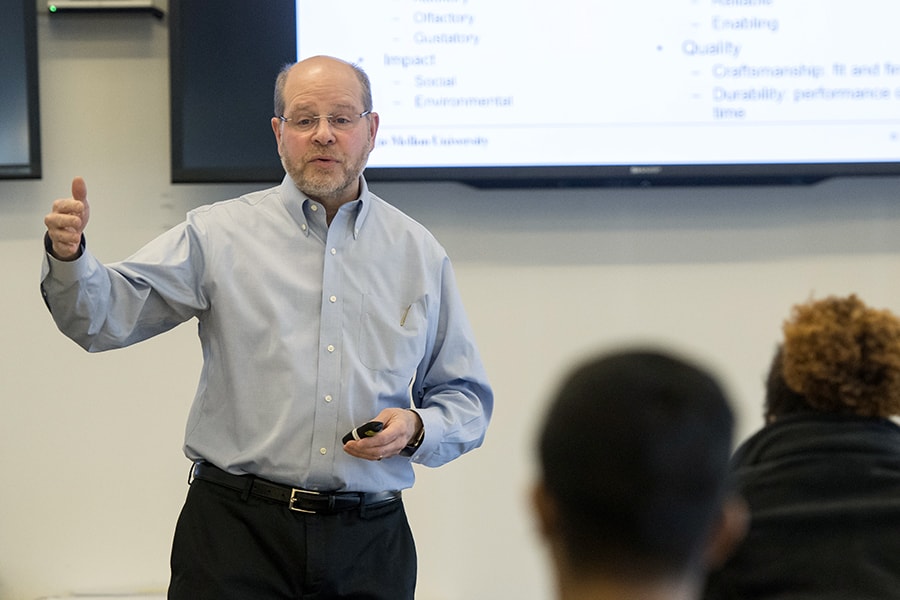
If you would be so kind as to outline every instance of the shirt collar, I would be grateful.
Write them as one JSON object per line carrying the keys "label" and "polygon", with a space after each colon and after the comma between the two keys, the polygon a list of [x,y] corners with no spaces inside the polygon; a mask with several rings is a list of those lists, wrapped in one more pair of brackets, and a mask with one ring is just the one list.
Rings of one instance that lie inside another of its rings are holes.
{"label": "shirt collar", "polygon": [[[281,195],[286,209],[292,217],[299,225],[304,235],[308,236],[310,232],[310,226],[303,207],[312,201],[297,188],[290,176],[286,174],[280,186]],[[353,229],[354,240],[358,237],[368,214],[372,203],[367,183],[364,176],[360,175],[360,191],[359,198],[340,208],[355,211],[355,217]]]}
{"label": "shirt collar", "polygon": [[357,210],[353,234],[355,239],[357,239],[371,208],[372,203],[372,198],[368,188],[367,183],[362,173],[360,176],[360,190],[359,205]]}

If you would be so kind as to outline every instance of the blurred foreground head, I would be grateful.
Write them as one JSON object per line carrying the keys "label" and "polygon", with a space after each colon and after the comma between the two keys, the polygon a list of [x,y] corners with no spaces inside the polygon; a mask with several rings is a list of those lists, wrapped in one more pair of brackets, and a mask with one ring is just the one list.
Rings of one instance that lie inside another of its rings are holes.
{"label": "blurred foreground head", "polygon": [[679,358],[652,350],[635,350],[604,355],[582,363],[566,377],[548,409],[538,440],[539,473],[534,498],[542,533],[551,549],[562,587],[609,581],[632,583],[679,582],[692,590],[711,560],[718,560],[743,533],[743,512],[725,526],[723,512],[728,496],[728,464],[732,446],[733,414],[721,386],[708,372]]}

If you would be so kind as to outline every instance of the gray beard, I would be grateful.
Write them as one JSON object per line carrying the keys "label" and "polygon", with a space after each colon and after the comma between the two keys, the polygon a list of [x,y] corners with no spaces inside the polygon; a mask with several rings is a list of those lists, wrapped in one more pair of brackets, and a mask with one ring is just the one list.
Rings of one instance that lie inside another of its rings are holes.
{"label": "gray beard", "polygon": [[326,177],[304,177],[301,171],[296,170],[282,158],[281,162],[284,169],[294,182],[297,188],[304,194],[310,198],[324,203],[324,202],[341,199],[345,191],[357,183],[367,160],[367,154],[358,164],[350,165],[355,168],[348,170],[342,179],[336,181]]}

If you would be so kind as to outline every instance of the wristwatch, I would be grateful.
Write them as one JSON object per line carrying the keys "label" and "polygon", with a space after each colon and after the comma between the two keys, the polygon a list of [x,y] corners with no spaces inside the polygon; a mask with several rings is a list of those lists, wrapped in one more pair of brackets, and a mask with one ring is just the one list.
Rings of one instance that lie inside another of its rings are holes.
{"label": "wristwatch", "polygon": [[[413,455],[420,446],[424,438],[424,424],[422,423],[418,433],[412,441],[400,451],[400,455],[408,457]],[[417,417],[421,424],[421,417],[416,413]]]}

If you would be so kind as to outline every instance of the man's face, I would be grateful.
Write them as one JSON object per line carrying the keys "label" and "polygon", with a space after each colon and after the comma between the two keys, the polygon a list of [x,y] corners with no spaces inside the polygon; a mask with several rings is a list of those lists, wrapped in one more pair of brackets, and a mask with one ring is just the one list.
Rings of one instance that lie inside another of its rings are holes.
{"label": "man's face", "polygon": [[[336,206],[355,199],[359,192],[359,176],[362,172],[373,147],[378,124],[378,114],[372,114],[360,119],[356,118],[363,111],[361,87],[355,72],[347,65],[328,58],[314,58],[300,63],[292,69],[285,84],[284,93],[286,123],[277,117],[271,119],[284,169],[303,193],[324,204]],[[298,119],[326,115],[344,115],[354,119],[354,124],[348,128],[336,128],[323,118],[317,120],[312,128],[305,130],[295,126]]]}

